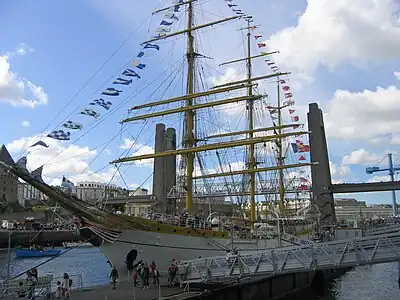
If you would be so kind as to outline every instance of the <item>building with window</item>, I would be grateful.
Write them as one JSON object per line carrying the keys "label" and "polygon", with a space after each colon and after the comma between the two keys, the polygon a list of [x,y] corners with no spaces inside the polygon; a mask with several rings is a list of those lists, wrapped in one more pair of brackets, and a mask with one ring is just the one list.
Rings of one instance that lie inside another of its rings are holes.
{"label": "building with window", "polygon": [[120,187],[116,185],[98,182],[92,181],[79,181],[75,187],[76,189],[76,196],[80,199],[84,201],[91,202],[95,201],[102,197],[110,197],[127,196],[129,191]]}
{"label": "building with window", "polygon": [[27,183],[23,182],[18,182],[18,189],[17,187],[18,193],[17,191],[18,197],[18,201],[20,205],[24,207],[29,206],[29,201],[38,200],[33,202],[35,202],[35,203],[39,202],[40,203],[48,200],[48,197],[42,192]]}
{"label": "building with window", "polygon": [[[13,203],[18,203],[18,177],[13,174],[9,172],[3,167],[0,166],[0,202]],[[0,160],[6,164],[13,164],[15,163],[10,154],[3,144],[0,149]]]}

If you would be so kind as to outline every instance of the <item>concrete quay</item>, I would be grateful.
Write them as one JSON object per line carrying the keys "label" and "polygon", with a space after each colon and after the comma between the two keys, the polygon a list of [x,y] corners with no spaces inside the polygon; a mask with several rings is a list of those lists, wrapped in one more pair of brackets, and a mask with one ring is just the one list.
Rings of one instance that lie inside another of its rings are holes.
{"label": "concrete quay", "polygon": [[111,285],[101,286],[86,289],[79,291],[71,291],[71,299],[78,300],[98,299],[99,300],[123,300],[127,299],[131,300],[133,299],[144,300],[159,299],[159,297],[163,299],[170,299],[181,300],[191,298],[196,294],[191,292],[183,294],[183,289],[176,287],[169,287],[161,286],[159,290],[157,286],[150,285],[149,289],[144,290],[140,287],[133,288],[133,282],[119,282],[116,289],[114,291]]}
{"label": "concrete quay", "polygon": [[71,299],[78,300],[86,300],[90,298],[102,300],[121,300],[130,299],[147,300],[158,299],[183,300],[255,300],[259,299],[268,300],[277,300],[299,292],[310,287],[311,285],[322,286],[324,282],[338,277],[349,269],[345,269],[329,270],[316,272],[312,271],[308,272],[284,275],[266,278],[251,278],[223,284],[191,284],[186,292],[182,288],[162,286],[158,290],[157,286],[151,285],[148,290],[144,290],[140,287],[133,288],[133,283],[125,281],[118,283],[116,290],[113,290],[111,285],[96,287],[79,291],[72,291],[71,295]]}

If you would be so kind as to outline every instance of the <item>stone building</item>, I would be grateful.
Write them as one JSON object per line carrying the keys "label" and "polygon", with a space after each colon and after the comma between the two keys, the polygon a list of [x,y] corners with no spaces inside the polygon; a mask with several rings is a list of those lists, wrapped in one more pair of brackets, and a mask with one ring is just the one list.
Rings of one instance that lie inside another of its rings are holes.
{"label": "stone building", "polygon": [[[18,203],[18,179],[15,175],[8,172],[4,167],[0,166],[0,202],[11,204],[12,203]],[[15,163],[10,154],[3,144],[0,149],[0,161],[9,164]]]}

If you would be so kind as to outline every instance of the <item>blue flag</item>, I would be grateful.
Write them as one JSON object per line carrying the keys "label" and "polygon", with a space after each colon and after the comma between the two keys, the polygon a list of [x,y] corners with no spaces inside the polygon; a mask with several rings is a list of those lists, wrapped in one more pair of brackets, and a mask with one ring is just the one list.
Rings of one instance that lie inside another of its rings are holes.
{"label": "blue flag", "polygon": [[139,79],[141,78],[139,74],[133,70],[131,69],[126,69],[122,74],[123,76],[136,77]]}
{"label": "blue flag", "polygon": [[147,43],[143,48],[144,49],[155,49],[159,51],[160,49],[159,45]]}

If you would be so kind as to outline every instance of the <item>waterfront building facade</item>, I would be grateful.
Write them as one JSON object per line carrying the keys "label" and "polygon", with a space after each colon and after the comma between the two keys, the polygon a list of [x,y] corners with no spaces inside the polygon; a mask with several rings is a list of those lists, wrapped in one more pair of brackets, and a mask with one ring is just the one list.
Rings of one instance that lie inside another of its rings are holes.
{"label": "waterfront building facade", "polygon": [[17,195],[19,204],[23,207],[30,206],[29,203],[30,201],[37,200],[34,202],[40,202],[38,203],[44,202],[48,200],[48,197],[42,192],[27,183],[23,182],[18,182]]}
{"label": "waterfront building facade", "polygon": [[[11,204],[9,203],[18,203],[18,179],[15,175],[10,173],[2,167],[0,165],[0,202]],[[0,161],[1,161],[7,164],[13,164],[14,162],[10,154],[3,144],[0,149]]]}
{"label": "waterfront building facade", "polygon": [[76,196],[80,199],[87,202],[91,202],[96,201],[100,198],[105,197],[109,197],[128,196],[129,191],[118,186],[117,185],[104,183],[93,181],[78,181],[75,187],[76,191]]}

